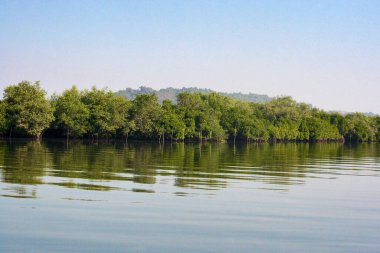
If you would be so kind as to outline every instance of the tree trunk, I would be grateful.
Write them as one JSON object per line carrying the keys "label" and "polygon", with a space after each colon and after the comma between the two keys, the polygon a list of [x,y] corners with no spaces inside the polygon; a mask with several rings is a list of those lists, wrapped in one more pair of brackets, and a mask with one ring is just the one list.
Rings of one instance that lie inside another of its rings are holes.
{"label": "tree trunk", "polygon": [[12,133],[13,127],[10,128],[9,138],[13,137],[12,136]]}

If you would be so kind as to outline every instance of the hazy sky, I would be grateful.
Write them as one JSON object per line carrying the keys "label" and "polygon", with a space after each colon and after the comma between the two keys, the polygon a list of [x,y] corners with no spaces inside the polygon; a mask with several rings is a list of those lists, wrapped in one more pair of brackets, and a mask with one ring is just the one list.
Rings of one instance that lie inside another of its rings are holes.
{"label": "hazy sky", "polygon": [[88,88],[94,85],[115,90],[144,85],[155,88],[192,86],[210,88],[219,91],[238,91],[272,95],[290,95],[299,101],[306,102],[327,110],[365,111],[380,112],[380,0],[336,1],[265,0],[255,1],[214,1],[210,0],[198,1],[183,0],[173,1],[79,1],[75,0],[53,1],[10,1],[0,0],[0,88],[26,80],[40,80],[42,85],[49,93],[58,92],[74,84],[81,88]]}

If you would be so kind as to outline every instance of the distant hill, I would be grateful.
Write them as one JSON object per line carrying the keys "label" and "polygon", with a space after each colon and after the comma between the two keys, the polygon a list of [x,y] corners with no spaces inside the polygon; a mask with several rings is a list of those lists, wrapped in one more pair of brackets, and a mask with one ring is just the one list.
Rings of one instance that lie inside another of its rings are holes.
{"label": "distant hill", "polygon": [[[344,116],[348,114],[351,114],[355,112],[341,111],[327,111],[330,113],[338,113]],[[374,116],[379,116],[378,114],[371,112],[359,112],[365,115],[365,116],[376,117]]]}
{"label": "distant hill", "polygon": [[[186,92],[193,93],[197,92],[204,93],[210,93],[215,91],[208,89],[204,89],[192,87],[188,88],[185,87],[181,88],[173,88],[171,87],[158,90],[155,90],[149,87],[142,86],[138,89],[126,88],[125,90],[121,90],[116,92],[117,95],[123,96],[131,100],[133,100],[137,94],[149,94],[153,93],[157,95],[159,101],[161,102],[166,99],[173,100],[171,101],[176,101],[176,95],[182,92]],[[219,94],[241,100],[259,103],[267,102],[273,99],[267,95],[263,95],[251,93],[246,94],[242,93],[232,93],[218,92]]]}

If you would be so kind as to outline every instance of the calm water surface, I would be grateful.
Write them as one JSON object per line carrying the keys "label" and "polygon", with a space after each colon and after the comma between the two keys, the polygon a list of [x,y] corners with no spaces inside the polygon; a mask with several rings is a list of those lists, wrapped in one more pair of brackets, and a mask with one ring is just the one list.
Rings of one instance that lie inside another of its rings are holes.
{"label": "calm water surface", "polygon": [[175,144],[137,143],[87,144],[76,142],[69,143],[57,141],[40,142],[20,141],[7,142],[0,143],[0,252],[356,252],[380,252],[380,144],[345,145],[341,144],[212,144]]}

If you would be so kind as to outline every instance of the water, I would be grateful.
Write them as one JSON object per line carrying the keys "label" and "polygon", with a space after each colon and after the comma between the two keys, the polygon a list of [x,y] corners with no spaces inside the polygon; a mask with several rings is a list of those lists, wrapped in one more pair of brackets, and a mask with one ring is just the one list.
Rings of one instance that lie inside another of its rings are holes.
{"label": "water", "polygon": [[380,252],[380,144],[345,145],[336,143],[330,144],[210,144],[175,144],[139,143],[86,144],[79,142],[66,143],[59,141],[42,142],[20,141],[7,142],[3,141],[0,146],[0,252],[356,252]]}

